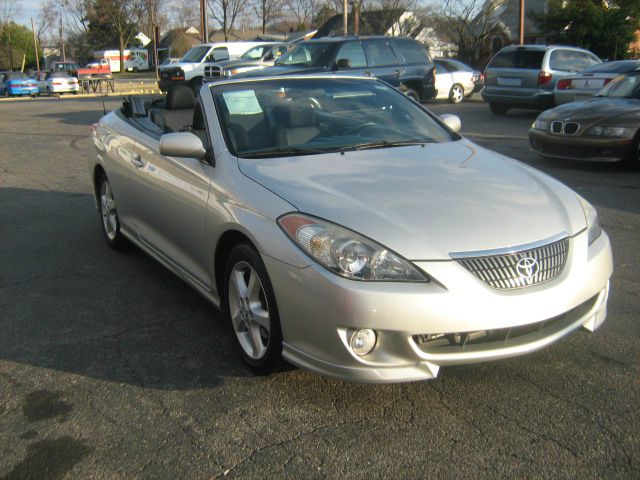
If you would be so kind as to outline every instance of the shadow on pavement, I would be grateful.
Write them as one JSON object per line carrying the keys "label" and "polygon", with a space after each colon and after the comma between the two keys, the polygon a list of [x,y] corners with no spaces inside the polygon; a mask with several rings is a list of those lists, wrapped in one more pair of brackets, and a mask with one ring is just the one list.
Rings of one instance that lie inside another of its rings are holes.
{"label": "shadow on pavement", "polygon": [[227,377],[251,376],[235,350],[235,340],[222,315],[191,288],[138,249],[119,254],[108,248],[103,239],[91,196],[87,194],[7,188],[0,190],[0,202],[3,206],[0,225],[3,259],[0,265],[0,359],[69,372],[109,381],[162,389],[191,389],[217,386]]}

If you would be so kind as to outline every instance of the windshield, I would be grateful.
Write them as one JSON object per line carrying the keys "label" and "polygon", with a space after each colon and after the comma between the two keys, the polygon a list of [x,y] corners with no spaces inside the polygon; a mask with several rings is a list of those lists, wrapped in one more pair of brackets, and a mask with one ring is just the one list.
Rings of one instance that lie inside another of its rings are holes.
{"label": "windshield", "polygon": [[617,77],[613,80],[600,91],[597,96],[602,97],[602,96],[612,98],[631,98],[636,99],[640,98],[640,72],[635,73]]}
{"label": "windshield", "polygon": [[201,62],[206,54],[211,47],[205,45],[203,46],[196,46],[191,48],[184,56],[181,60],[183,62],[187,62],[196,63]]}
{"label": "windshield", "polygon": [[263,55],[273,47],[270,45],[262,45],[260,46],[254,47],[249,50],[243,54],[240,58],[244,59],[255,60],[262,58]]}
{"label": "windshield", "polygon": [[228,148],[235,155],[247,158],[281,157],[341,151],[453,141],[455,137],[420,106],[396,90],[379,81],[332,78],[286,79],[278,78],[240,84],[212,85],[212,92]]}
{"label": "windshield", "polygon": [[288,52],[283,54],[274,64],[278,66],[306,66],[310,67],[317,66],[325,66],[328,62],[330,56],[336,43],[309,43],[298,45]]}
{"label": "windshield", "polygon": [[625,61],[618,61],[606,62],[599,64],[594,65],[582,71],[582,73],[625,73],[630,72],[640,67],[640,61],[627,60]]}

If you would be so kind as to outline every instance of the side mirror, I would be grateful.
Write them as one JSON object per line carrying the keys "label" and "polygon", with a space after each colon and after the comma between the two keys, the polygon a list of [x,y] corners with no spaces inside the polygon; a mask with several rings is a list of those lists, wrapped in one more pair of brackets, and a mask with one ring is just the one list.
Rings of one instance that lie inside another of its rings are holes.
{"label": "side mirror", "polygon": [[206,151],[200,138],[191,132],[177,132],[162,135],[160,139],[160,154],[167,156],[191,158],[201,160],[206,156]]}
{"label": "side mirror", "polygon": [[460,118],[456,115],[450,114],[442,114],[439,118],[445,125],[455,132],[460,132],[461,128],[461,122]]}
{"label": "side mirror", "polygon": [[341,58],[339,59],[338,59],[335,65],[335,69],[337,70],[344,69],[350,69],[351,67],[351,62],[349,59],[345,58]]}

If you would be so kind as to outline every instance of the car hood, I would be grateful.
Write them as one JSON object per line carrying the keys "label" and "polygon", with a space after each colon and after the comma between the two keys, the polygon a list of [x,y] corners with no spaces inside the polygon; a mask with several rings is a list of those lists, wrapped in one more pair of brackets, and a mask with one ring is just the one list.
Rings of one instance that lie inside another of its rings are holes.
{"label": "car hood", "polygon": [[617,98],[595,97],[584,101],[574,102],[561,105],[545,112],[541,117],[548,121],[559,120],[567,121],[572,120],[586,126],[598,120],[613,118],[627,114],[640,111],[640,100],[623,98]]}
{"label": "car hood", "polygon": [[466,140],[456,142],[392,148],[281,158],[255,159],[238,159],[241,172],[274,192],[303,212],[335,222],[371,238],[411,260],[433,260],[450,259],[450,252],[466,252],[517,246],[546,239],[564,232],[572,234],[584,229],[586,224],[582,210],[575,194],[565,186],[541,173],[516,161],[482,148]]}
{"label": "car hood", "polygon": [[306,67],[284,66],[273,66],[261,70],[250,72],[242,75],[247,77],[256,76],[273,76],[293,74],[305,74],[318,73],[326,71],[326,68],[322,67]]}

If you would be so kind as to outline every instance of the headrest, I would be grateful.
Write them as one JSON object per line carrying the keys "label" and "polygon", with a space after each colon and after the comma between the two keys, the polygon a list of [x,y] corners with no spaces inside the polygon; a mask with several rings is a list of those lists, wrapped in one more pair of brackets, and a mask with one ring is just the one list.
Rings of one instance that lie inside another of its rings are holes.
{"label": "headrest", "polygon": [[290,105],[285,107],[274,107],[274,116],[278,123],[282,124],[287,128],[295,128],[315,126],[315,112],[312,108],[305,106]]}
{"label": "headrest", "polygon": [[192,89],[185,85],[176,85],[169,89],[166,97],[165,106],[165,110],[172,110],[191,109],[195,107],[195,97]]}

